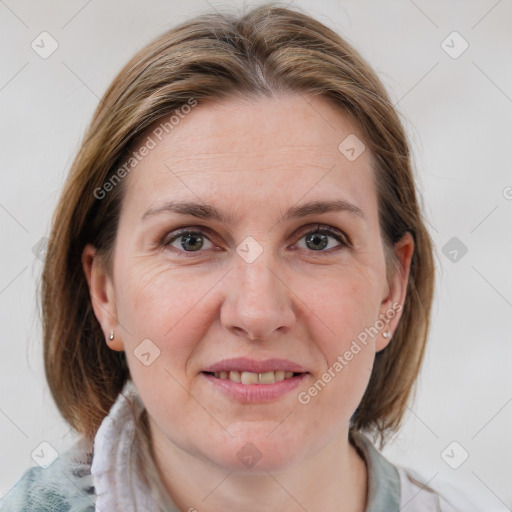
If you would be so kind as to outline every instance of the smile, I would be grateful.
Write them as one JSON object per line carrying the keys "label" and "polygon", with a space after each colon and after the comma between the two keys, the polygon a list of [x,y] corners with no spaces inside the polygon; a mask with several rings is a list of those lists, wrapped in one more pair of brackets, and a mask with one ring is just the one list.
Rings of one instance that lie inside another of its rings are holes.
{"label": "smile", "polygon": [[231,400],[246,403],[257,403],[271,401],[283,397],[299,386],[310,374],[305,367],[291,360],[280,358],[274,358],[262,360],[257,360],[246,357],[235,357],[221,360],[203,369],[200,374],[214,391]]}
{"label": "smile", "polygon": [[293,376],[299,374],[289,371],[280,370],[276,371],[270,371],[262,373],[256,373],[245,371],[242,372],[238,371],[224,371],[209,373],[216,378],[224,380],[229,380],[233,382],[245,384],[261,384],[266,385],[292,378]]}

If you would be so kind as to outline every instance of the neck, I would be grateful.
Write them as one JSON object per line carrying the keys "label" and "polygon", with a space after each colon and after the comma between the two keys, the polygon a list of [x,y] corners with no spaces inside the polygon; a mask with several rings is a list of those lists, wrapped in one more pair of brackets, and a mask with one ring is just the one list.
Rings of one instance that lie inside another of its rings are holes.
{"label": "neck", "polygon": [[197,457],[181,449],[164,436],[151,422],[151,443],[156,465],[163,485],[172,501],[183,511],[214,512],[219,510],[257,512],[264,510],[278,510],[282,512],[303,512],[307,510],[321,510],[327,512],[365,512],[368,479],[366,464],[348,438],[348,429],[343,429],[323,450],[312,457],[282,471],[240,472],[221,467],[209,460]]}

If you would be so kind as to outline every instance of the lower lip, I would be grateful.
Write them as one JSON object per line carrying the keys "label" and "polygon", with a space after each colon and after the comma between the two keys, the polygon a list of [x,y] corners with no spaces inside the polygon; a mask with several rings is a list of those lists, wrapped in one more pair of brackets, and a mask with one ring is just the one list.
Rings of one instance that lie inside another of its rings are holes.
{"label": "lower lip", "polygon": [[205,377],[212,385],[230,397],[242,402],[251,403],[266,402],[275,400],[285,395],[298,387],[308,374],[302,373],[296,376],[271,384],[245,384],[234,382],[228,379],[221,379],[209,374],[203,373],[201,375]]}

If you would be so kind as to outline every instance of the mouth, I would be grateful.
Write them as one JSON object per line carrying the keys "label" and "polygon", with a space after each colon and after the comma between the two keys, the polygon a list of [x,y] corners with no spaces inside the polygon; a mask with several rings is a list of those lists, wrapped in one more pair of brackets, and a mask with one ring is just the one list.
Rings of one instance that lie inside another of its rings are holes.
{"label": "mouth", "polygon": [[225,396],[238,402],[253,403],[273,401],[285,396],[304,382],[309,373],[305,368],[291,361],[283,359],[270,359],[259,361],[247,358],[233,358],[220,361],[204,369],[201,373],[209,384],[216,390]]}
{"label": "mouth", "polygon": [[231,371],[209,372],[203,372],[204,374],[212,376],[217,379],[226,380],[247,385],[252,384],[267,385],[272,384],[296,377],[306,372],[296,372],[280,370],[272,371],[257,373],[246,371]]}

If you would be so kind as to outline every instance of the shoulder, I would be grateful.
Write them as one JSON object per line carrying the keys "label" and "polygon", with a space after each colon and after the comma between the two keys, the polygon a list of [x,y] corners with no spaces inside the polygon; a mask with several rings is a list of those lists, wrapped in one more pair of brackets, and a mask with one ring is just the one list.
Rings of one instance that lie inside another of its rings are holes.
{"label": "shoulder", "polygon": [[359,448],[366,462],[368,470],[368,493],[367,512],[373,512],[383,510],[397,512],[479,512],[463,496],[447,483],[440,482],[431,477],[425,479],[418,471],[392,463],[382,454],[364,434],[354,430],[350,435],[355,446]]}
{"label": "shoulder", "polygon": [[400,480],[400,512],[428,512],[432,511],[441,512],[479,512],[463,496],[447,483],[433,483],[433,477],[429,480],[422,477],[417,471],[400,466],[394,465]]}
{"label": "shoulder", "polygon": [[8,491],[0,501],[0,512],[18,512],[22,511],[39,512],[94,512],[95,494],[90,468],[92,453],[89,442],[84,439],[79,439],[69,450],[58,457],[48,468],[32,467],[24,473],[13,488]]}

